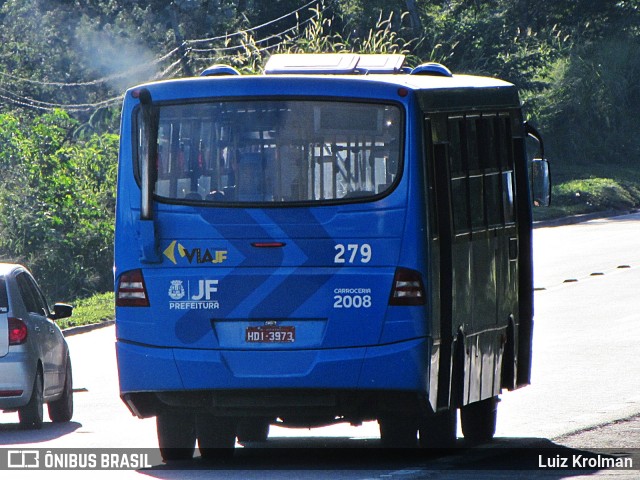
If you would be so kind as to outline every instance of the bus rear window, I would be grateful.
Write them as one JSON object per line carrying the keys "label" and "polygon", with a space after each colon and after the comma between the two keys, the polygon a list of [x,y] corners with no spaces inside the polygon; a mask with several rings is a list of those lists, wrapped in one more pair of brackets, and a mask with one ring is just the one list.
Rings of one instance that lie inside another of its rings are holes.
{"label": "bus rear window", "polygon": [[157,172],[154,194],[160,199],[190,202],[227,202],[260,204],[332,202],[371,199],[388,193],[395,183],[399,170],[402,116],[400,108],[393,105],[349,102],[295,101],[232,101],[159,106]]}

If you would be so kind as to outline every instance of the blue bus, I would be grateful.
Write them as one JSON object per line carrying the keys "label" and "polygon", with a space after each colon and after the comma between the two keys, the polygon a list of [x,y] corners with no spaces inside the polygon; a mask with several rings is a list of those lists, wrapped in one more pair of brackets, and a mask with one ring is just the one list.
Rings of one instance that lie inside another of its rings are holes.
{"label": "blue bus", "polygon": [[447,447],[456,441],[458,410],[464,438],[480,443],[494,436],[499,393],[526,385],[530,382],[533,317],[532,250],[532,204],[548,202],[548,162],[527,156],[527,143],[543,149],[538,133],[523,121],[517,87],[501,80],[454,74],[438,63],[405,68],[403,55],[272,55],[262,75],[241,75],[230,66],[214,65],[198,77],[149,83],[127,90],[123,104],[118,178],[115,254],[116,342],[121,398],[137,418],[157,417],[158,442],[165,460],[192,457],[197,443],[203,458],[242,442],[267,440],[270,425],[308,427],[378,420],[384,447]]}

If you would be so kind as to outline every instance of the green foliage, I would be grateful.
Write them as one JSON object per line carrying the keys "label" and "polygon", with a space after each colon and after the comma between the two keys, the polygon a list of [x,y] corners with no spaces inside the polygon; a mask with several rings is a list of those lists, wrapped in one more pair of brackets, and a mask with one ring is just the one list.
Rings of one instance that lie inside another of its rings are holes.
{"label": "green foliage", "polygon": [[118,138],[113,134],[94,135],[83,141],[71,141],[71,135],[77,124],[65,112],[55,111],[36,118],[33,122],[23,123],[15,116],[10,114],[0,115],[0,167],[5,173],[0,180],[0,254],[2,258],[27,264],[37,277],[50,298],[74,298],[99,290],[108,290],[111,286],[114,197]]}
{"label": "green foliage", "polygon": [[[360,36],[344,35],[337,25],[341,25],[338,18],[325,16],[325,5],[319,2],[318,6],[310,7],[311,17],[303,23],[299,21],[287,34],[280,37],[281,42],[272,49],[268,50],[262,49],[258,41],[251,32],[244,32],[238,39],[241,48],[230,55],[224,55],[217,58],[215,63],[227,63],[234,66],[242,73],[260,73],[270,53],[346,53],[350,52],[369,53],[400,53],[411,56],[410,48],[412,41],[408,41],[399,36],[395,26],[395,20],[393,11],[385,18],[381,10],[376,22],[369,30],[366,35]],[[226,43],[226,48],[230,48],[231,41]],[[401,15],[402,22],[406,15]]]}
{"label": "green foliage", "polygon": [[534,215],[537,220],[556,218],[569,215],[597,212],[609,210],[626,211],[637,209],[640,204],[640,170],[634,164],[607,163],[571,164],[561,161],[555,163],[553,174],[554,185],[553,189],[552,208],[534,208]]}
{"label": "green foliage", "polygon": [[636,163],[640,155],[640,137],[631,133],[637,130],[636,112],[640,111],[640,39],[611,39],[597,44],[589,44],[573,50],[570,56],[558,64],[553,83],[544,96],[545,100],[540,117],[553,133],[549,142],[550,148],[558,158],[567,158],[577,163],[606,162],[617,164]]}
{"label": "green foliage", "polygon": [[314,12],[312,19],[306,24],[301,35],[278,49],[278,53],[340,53],[355,52],[367,54],[373,53],[406,54],[410,53],[408,49],[411,43],[400,37],[394,26],[394,14],[390,13],[388,17],[384,18],[381,10],[376,22],[364,36],[343,36],[342,32],[334,30],[335,19],[325,17],[320,5],[310,10]]}
{"label": "green foliage", "polygon": [[294,35],[294,39],[297,35],[297,40],[289,42],[292,44],[279,49],[278,53],[343,53],[348,51],[341,34],[333,30],[334,23],[334,19],[325,17],[320,4],[314,10],[315,14],[300,35],[299,26]]}
{"label": "green foliage", "polygon": [[57,322],[61,329],[77,326],[96,324],[106,321],[113,320],[115,316],[115,305],[113,292],[94,294],[90,297],[77,300],[74,304],[74,308],[72,317],[60,320]]}
{"label": "green foliage", "polygon": [[589,178],[569,181],[558,186],[554,191],[555,199],[564,205],[569,206],[583,206],[591,210],[599,210],[606,209],[623,210],[633,208],[640,200],[640,190],[636,187],[626,185],[610,178]]}

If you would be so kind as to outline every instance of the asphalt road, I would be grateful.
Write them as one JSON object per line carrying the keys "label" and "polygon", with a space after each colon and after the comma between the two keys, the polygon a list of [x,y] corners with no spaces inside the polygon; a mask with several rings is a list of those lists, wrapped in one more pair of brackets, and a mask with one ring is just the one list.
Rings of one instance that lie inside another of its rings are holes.
{"label": "asphalt road", "polygon": [[[272,429],[269,442],[275,447],[286,447],[272,450],[253,448],[238,449],[232,462],[213,467],[198,460],[172,468],[153,462],[153,468],[136,471],[101,471],[83,472],[63,471],[1,472],[2,478],[70,477],[90,475],[94,478],[227,478],[330,478],[361,479],[536,478],[640,478],[640,391],[636,385],[640,374],[640,359],[636,353],[640,340],[640,248],[640,215],[629,215],[568,226],[539,228],[534,232],[536,305],[532,386],[502,395],[496,438],[493,444],[470,450],[460,438],[458,450],[449,455],[424,457],[405,452],[385,453],[375,448],[378,443],[378,430],[375,422],[356,427],[345,425],[309,430]],[[72,422],[66,425],[47,424],[38,432],[21,431],[17,426],[17,414],[0,414],[0,447],[23,448],[156,448],[155,421],[134,419],[118,398],[113,326],[68,338],[74,366],[76,411]],[[561,466],[577,457],[597,460],[600,453],[610,459],[631,456],[635,470],[607,470],[598,467],[576,470]],[[301,450],[296,447],[310,446],[322,448]]]}

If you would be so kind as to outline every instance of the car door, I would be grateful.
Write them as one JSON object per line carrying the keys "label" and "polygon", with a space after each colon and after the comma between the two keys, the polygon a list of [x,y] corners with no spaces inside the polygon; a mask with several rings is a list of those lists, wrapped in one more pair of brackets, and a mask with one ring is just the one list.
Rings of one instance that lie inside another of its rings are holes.
{"label": "car door", "polygon": [[51,310],[42,291],[32,277],[29,278],[40,309],[44,312],[47,341],[47,351],[45,355],[45,361],[49,366],[52,376],[51,393],[54,394],[62,390],[65,382],[66,364],[66,350],[64,337],[60,329],[52,318]]}
{"label": "car door", "polygon": [[61,389],[60,380],[60,371],[63,367],[58,364],[56,352],[57,348],[56,328],[52,321],[47,318],[49,310],[34,280],[28,273],[23,271],[17,275],[16,280],[28,315],[30,326],[30,333],[34,332],[36,337],[35,346],[43,365],[44,394],[47,396],[57,392]]}
{"label": "car door", "polygon": [[51,371],[54,378],[52,382],[52,393],[56,393],[60,391],[64,388],[66,369],[66,362],[67,350],[64,337],[60,328],[52,319],[52,312],[46,299],[40,288],[33,278],[31,280],[42,309],[45,313],[47,340],[49,347],[45,356],[46,361],[51,367]]}

